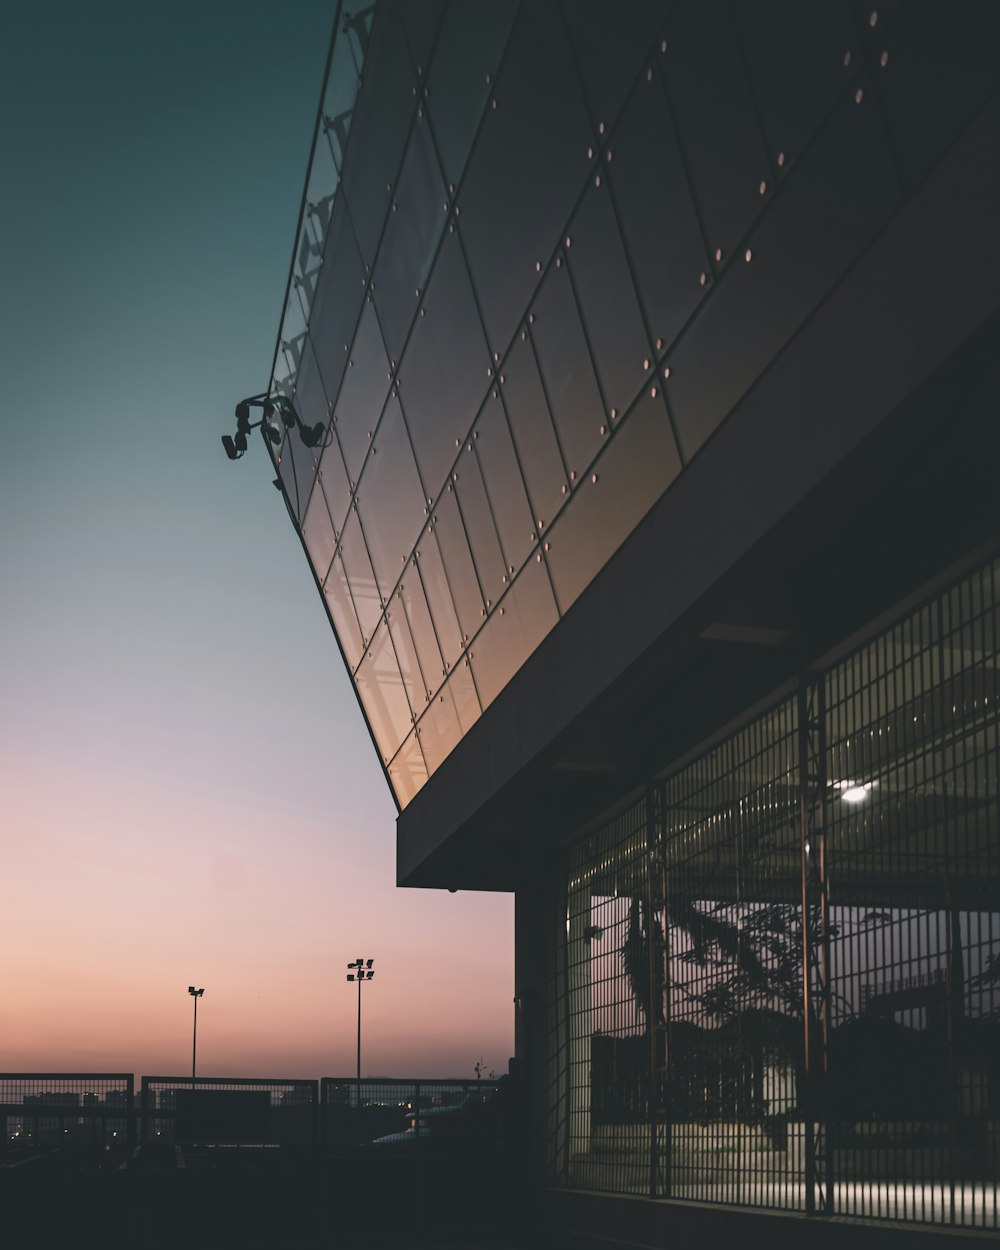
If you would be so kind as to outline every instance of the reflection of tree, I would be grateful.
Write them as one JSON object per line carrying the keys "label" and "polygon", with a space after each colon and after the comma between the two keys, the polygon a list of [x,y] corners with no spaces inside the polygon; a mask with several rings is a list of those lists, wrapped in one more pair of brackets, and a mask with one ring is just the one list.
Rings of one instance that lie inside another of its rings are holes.
{"label": "reflection of tree", "polygon": [[[787,901],[758,903],[700,900],[672,892],[665,901],[654,898],[650,940],[650,904],[642,898],[632,899],[621,957],[631,992],[645,1019],[658,1030],[657,1061],[664,1066],[670,1048],[669,1080],[674,1111],[696,1119],[738,1115],[751,1121],[775,1114],[774,1091],[766,1093],[766,1070],[790,1071],[780,1099],[785,1114],[804,1081],[802,960],[805,948],[809,950],[814,984],[818,983],[822,941],[822,919],[819,906],[806,909],[807,934],[803,933],[802,905]],[[817,1048],[820,1044],[822,1000],[817,993],[809,997]],[[655,1000],[650,1011],[650,949],[655,955]],[[830,939],[838,936],[837,926],[827,926]],[[669,995],[670,1013],[664,1011],[664,991]],[[670,951],[669,966],[664,951],[665,941]]]}

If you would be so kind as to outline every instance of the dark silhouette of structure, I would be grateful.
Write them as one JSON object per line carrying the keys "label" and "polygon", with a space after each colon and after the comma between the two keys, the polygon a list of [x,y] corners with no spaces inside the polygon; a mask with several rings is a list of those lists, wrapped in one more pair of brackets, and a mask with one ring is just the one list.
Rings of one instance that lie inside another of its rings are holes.
{"label": "dark silhouette of structure", "polygon": [[831,1214],[962,1228],[997,1227],[1000,822],[997,755],[1000,421],[1000,111],[996,5],[681,2],[379,3],[340,5],[269,392],[318,435],[310,445],[279,422],[265,440],[398,809],[397,870],[401,885],[512,890],[516,897],[516,1023],[532,1193],[549,1234],[660,1241],[731,1236],[735,1219],[780,1246],[804,1234],[795,1212],[836,1240]]}

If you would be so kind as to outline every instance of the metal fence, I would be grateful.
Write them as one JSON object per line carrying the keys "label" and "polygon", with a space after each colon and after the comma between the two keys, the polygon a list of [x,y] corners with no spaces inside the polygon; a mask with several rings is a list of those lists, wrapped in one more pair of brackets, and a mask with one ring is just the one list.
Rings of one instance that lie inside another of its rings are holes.
{"label": "metal fence", "polygon": [[317,1080],[142,1076],[141,1091],[142,1144],[287,1146],[314,1147],[318,1141],[318,1084]]}
{"label": "metal fence", "polygon": [[68,1074],[0,1073],[0,1124],[4,1130],[0,1150],[15,1152],[86,1147],[124,1151],[138,1144],[147,1149],[209,1146],[284,1147],[347,1151],[373,1146],[389,1153],[406,1152],[415,1144],[425,1154],[454,1147],[494,1149],[512,1136],[507,1102],[498,1097],[502,1082],[491,1077],[478,1080],[326,1077],[320,1081],[296,1079],[142,1076],[137,1096],[133,1074]]}
{"label": "metal fence", "polygon": [[134,1142],[134,1082],[132,1074],[30,1073],[0,1073],[0,1123],[2,1127],[2,1150],[30,1150],[54,1147],[81,1147],[123,1149]]}
{"label": "metal fence", "polygon": [[559,920],[549,964],[549,1179],[559,1184],[623,1193],[979,1228],[1000,1227],[1000,740],[998,650],[1000,562],[992,562],[921,604],[821,671],[808,674],[775,704],[679,768],[670,769],[569,853],[565,922]]}

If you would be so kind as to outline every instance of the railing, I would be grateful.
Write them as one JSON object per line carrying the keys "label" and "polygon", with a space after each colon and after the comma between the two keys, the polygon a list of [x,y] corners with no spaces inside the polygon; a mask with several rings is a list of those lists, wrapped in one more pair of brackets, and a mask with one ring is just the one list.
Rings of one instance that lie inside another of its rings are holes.
{"label": "railing", "polygon": [[405,1151],[417,1144],[426,1153],[456,1142],[496,1145],[505,1130],[494,1100],[500,1086],[495,1080],[430,1079],[326,1077],[321,1080],[219,1077],[143,1076],[136,1096],[134,1074],[97,1073],[0,1073],[0,1152],[91,1149],[123,1152],[139,1145],[145,1149],[211,1146],[351,1151],[363,1147]]}
{"label": "railing", "polygon": [[134,1079],[132,1074],[104,1073],[0,1073],[0,1126],[3,1150],[32,1150],[56,1147],[123,1149],[135,1143]]}

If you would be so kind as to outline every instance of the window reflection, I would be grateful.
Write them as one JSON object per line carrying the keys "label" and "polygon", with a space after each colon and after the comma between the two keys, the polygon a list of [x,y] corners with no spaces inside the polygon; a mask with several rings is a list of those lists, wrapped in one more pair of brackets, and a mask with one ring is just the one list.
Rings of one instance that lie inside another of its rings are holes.
{"label": "window reflection", "polygon": [[565,612],[680,471],[680,461],[661,396],[647,391],[608,441],[604,451],[561,514],[548,537],[548,557],[560,611]]}
{"label": "window reflection", "polygon": [[471,664],[483,707],[487,707],[557,621],[558,615],[546,569],[542,562],[529,561],[504,598],[500,607],[494,609],[476,639],[470,653]]}
{"label": "window reflection", "polygon": [[412,724],[410,708],[396,656],[387,627],[384,623],[379,627],[357,672],[357,686],[368,720],[385,763],[391,758],[410,730]]}

